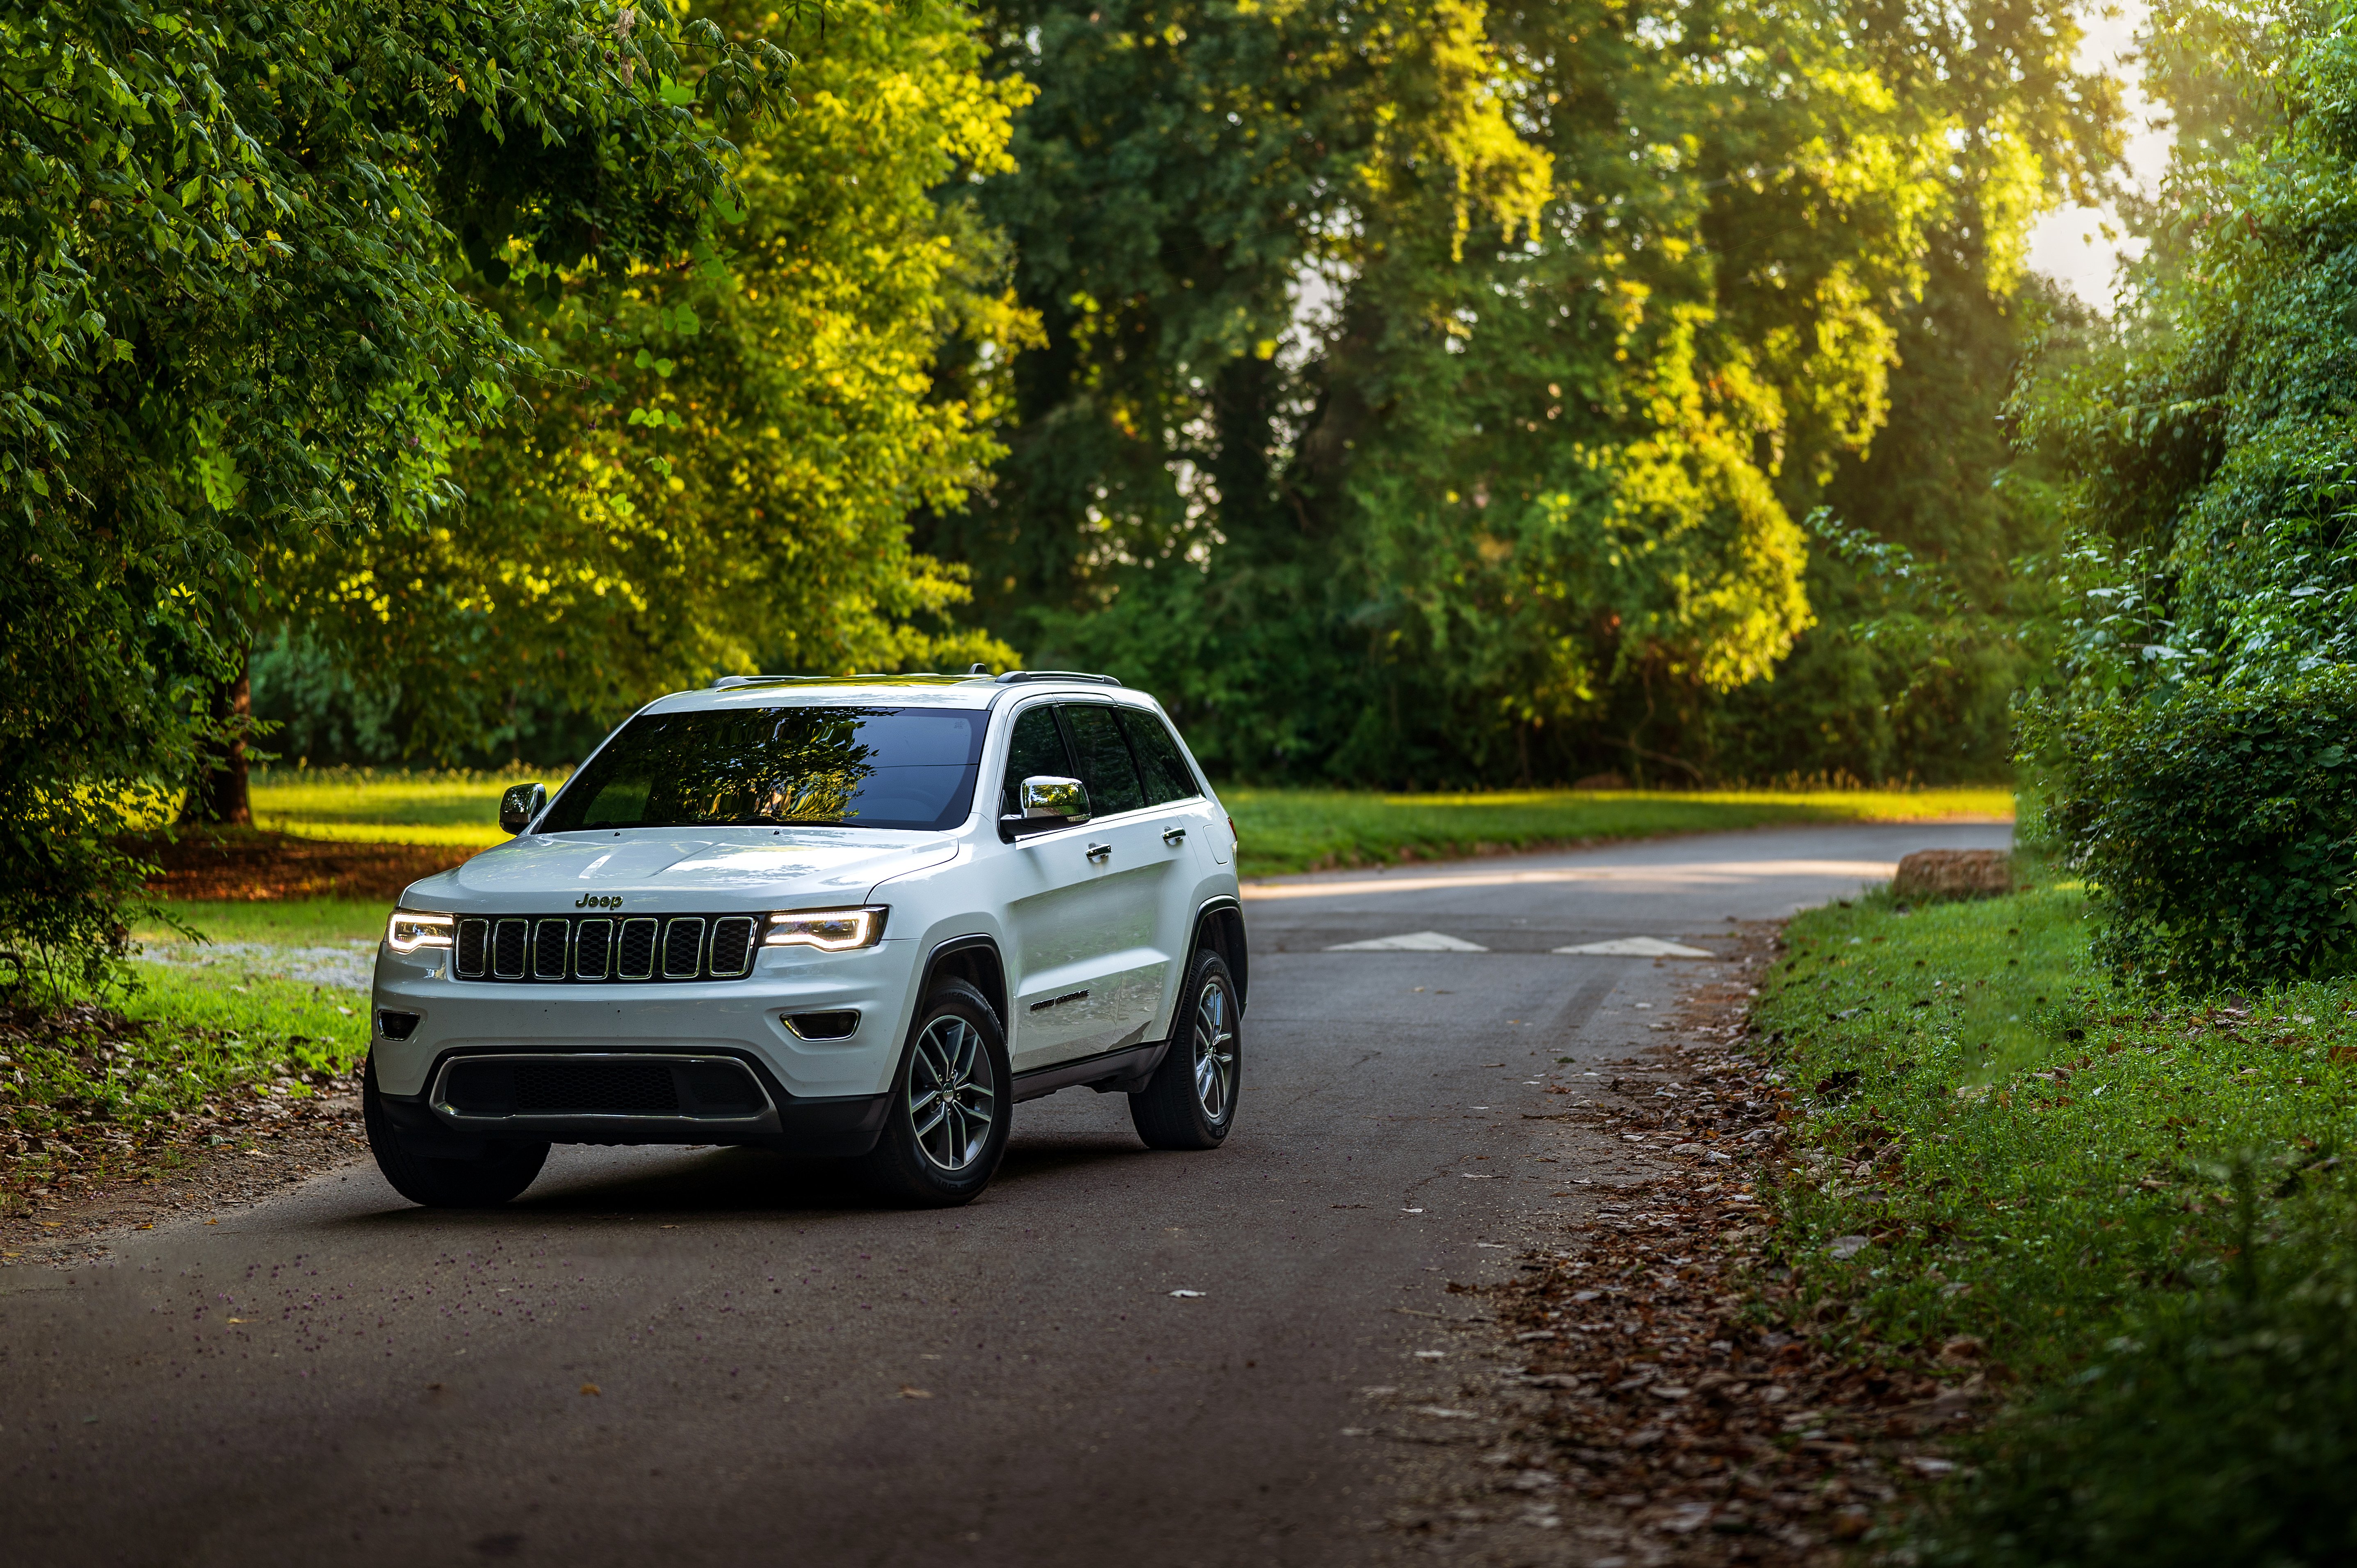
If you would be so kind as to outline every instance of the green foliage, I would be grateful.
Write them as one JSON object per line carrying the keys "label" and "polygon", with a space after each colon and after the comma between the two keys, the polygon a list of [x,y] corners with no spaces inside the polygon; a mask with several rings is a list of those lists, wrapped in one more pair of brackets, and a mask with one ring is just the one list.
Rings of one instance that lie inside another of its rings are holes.
{"label": "green foliage", "polygon": [[[1933,1351],[1953,1336],[1972,1336],[2035,1385],[2061,1380],[2133,1317],[2179,1294],[2225,1281],[2219,1266],[2248,1229],[2230,1173],[2239,1161],[2259,1176],[2259,1236],[2296,1219],[2280,1210],[2357,1134],[2357,991],[2344,982],[2287,984],[2227,1004],[2116,994],[2092,952],[2084,890],[2068,884],[2003,897],[1900,911],[1886,895],[1803,913],[1787,930],[1788,953],[1763,983],[1757,1014],[1791,1096],[1793,1177],[1781,1186],[1779,1245],[1791,1289],[1830,1326],[1854,1323],[1886,1343]],[[1846,1259],[1827,1246],[1835,1237],[1863,1235],[1870,1244]]]}
{"label": "green foliage", "polygon": [[[906,520],[912,508],[958,505],[997,449],[979,426],[997,396],[995,377],[1031,328],[1005,296],[996,245],[941,188],[1005,167],[1009,117],[1027,90],[981,79],[971,21],[948,4],[832,5],[824,42],[797,68],[798,109],[770,123],[737,124],[742,205],[710,247],[619,272],[520,260],[493,298],[508,330],[555,374],[515,423],[457,444],[449,473],[466,505],[362,537],[305,544],[263,563],[274,613],[328,655],[331,679],[367,697],[398,749],[365,760],[475,760],[496,736],[504,754],[576,759],[612,721],[659,692],[748,670],[841,671],[1015,663],[1013,651],[982,633],[947,628],[941,612],[967,596],[961,571],[910,550]],[[960,376],[935,377],[936,352],[953,329],[975,363]],[[748,29],[759,10],[724,5],[714,24]]]}
{"label": "green foliage", "polygon": [[2132,1562],[2158,1568],[2208,1568],[2218,1563],[2323,1564],[2348,1562],[2357,1552],[2357,1517],[2345,1483],[2357,1454],[2357,1262],[2345,1238],[2357,1197],[2338,1180],[2276,1221],[2288,1234],[2259,1235],[2248,1165],[2234,1167],[2241,1246],[2202,1290],[2157,1300],[2131,1316],[2080,1372],[2036,1402],[1988,1445],[1978,1473],[1933,1526],[1919,1562],[1980,1568],[2029,1568]]}
{"label": "green foliage", "polygon": [[1911,1526],[1919,1561],[1947,1564],[2318,1563],[2345,1560],[2352,1517],[2342,1479],[2352,1456],[2352,1224],[2357,1203],[2342,1166],[2357,1127],[2357,989],[2345,982],[2282,985],[2226,1004],[2118,996],[2093,953],[2083,891],[2070,886],[1902,914],[1886,895],[1804,913],[1787,929],[1788,953],[1763,984],[1759,1011],[1790,1094],[1792,1176],[1777,1192],[1787,1310],[1928,1356],[1964,1335],[2024,1379],[2024,1397],[1966,1447],[1975,1469]]}
{"label": "green foliage", "polygon": [[1039,660],[1106,667],[1163,693],[1217,766],[1243,776],[1471,782],[1564,776],[1603,763],[1701,770],[1698,737],[1719,694],[1767,677],[1810,621],[1795,517],[1884,419],[1896,317],[1923,285],[1933,232],[1983,233],[1972,286],[2010,299],[2023,224],[2042,196],[2102,162],[2108,95],[2071,75],[2068,15],[2032,6],[1959,13],[1893,8],[1861,23],[1812,7],[1721,8],[1701,27],[1682,13],[1565,1],[1519,8],[1332,14],[1313,5],[1020,3],[995,7],[999,68],[1037,80],[1041,97],[1017,124],[1017,173],[986,183],[981,200],[1017,245],[1017,292],[1041,314],[1049,346],[1018,362],[1002,483],[927,535],[938,551],[974,561],[982,611]]}
{"label": "green foliage", "polygon": [[[450,435],[492,420],[532,371],[536,354],[468,294],[478,267],[497,278],[515,255],[612,273],[694,244],[730,187],[731,150],[713,118],[747,114],[773,99],[785,57],[651,7],[570,0],[500,10],[358,0],[242,0],[192,9],[124,0],[0,5],[0,526],[10,571],[0,582],[0,791],[11,816],[0,887],[42,889],[73,911],[39,933],[0,929],[6,945],[63,941],[83,957],[103,956],[103,909],[130,870],[96,845],[124,791],[177,784],[192,762],[196,688],[240,663],[256,553],[430,512],[453,496],[438,458]],[[692,91],[677,86],[692,52],[701,59]],[[51,906],[11,899],[10,917]]]}
{"label": "green foliage", "polygon": [[[2344,968],[2357,953],[2350,920],[2352,818],[2326,714],[2348,712],[2340,670],[2356,661],[2357,544],[2350,531],[2357,414],[2346,367],[2347,318],[2357,306],[2357,9],[2196,3],[2158,8],[2151,38],[2156,87],[2183,123],[2161,199],[2138,215],[2153,248],[2135,276],[2137,308],[2112,338],[2057,343],[2016,402],[2018,428],[2044,463],[2074,478],[2058,492],[2079,538],[2057,583],[2060,660],[2027,703],[2026,751],[2069,844],[2107,895],[2106,956],[2194,984]],[[2196,734],[2228,749],[2203,757]]]}
{"label": "green foliage", "polygon": [[2120,701],[2083,710],[2049,739],[2066,752],[2047,805],[2050,827],[2099,891],[2097,956],[2126,974],[2200,987],[2349,972],[2357,957],[2357,671],[2342,666],[2289,681],[2222,688],[2197,680],[2148,702]]}

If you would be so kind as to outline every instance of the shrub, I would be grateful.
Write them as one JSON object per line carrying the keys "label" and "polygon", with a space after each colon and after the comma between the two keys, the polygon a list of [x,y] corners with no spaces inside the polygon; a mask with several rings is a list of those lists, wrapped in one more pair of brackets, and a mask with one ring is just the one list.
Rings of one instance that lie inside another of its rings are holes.
{"label": "shrub", "polygon": [[2357,963],[2357,671],[2341,666],[2288,682],[2234,688],[2191,681],[2166,695],[2077,711],[2040,736],[2055,765],[2047,779],[2047,822],[2071,863],[2086,875],[2096,897],[2095,956],[2116,970],[2192,988],[2349,972]]}
{"label": "shrub", "polygon": [[2321,1191],[2289,1240],[2253,1246],[2251,1169],[2240,1176],[2245,1238],[2204,1288],[2158,1299],[2081,1373],[2001,1425],[1988,1444],[1980,1472],[1931,1524],[1922,1563],[1992,1568],[2135,1563],[2142,1568],[2209,1568],[2214,1564],[2318,1565],[2357,1561],[2357,1512],[2347,1482],[2357,1463],[2357,1262],[2345,1240],[2349,1194]]}

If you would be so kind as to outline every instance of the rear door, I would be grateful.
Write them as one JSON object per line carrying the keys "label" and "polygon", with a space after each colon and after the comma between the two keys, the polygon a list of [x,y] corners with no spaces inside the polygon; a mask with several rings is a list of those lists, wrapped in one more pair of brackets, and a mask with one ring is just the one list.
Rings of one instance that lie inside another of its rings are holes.
{"label": "rear door", "polygon": [[1159,1038],[1175,1028],[1171,1019],[1205,880],[1227,859],[1226,819],[1207,796],[1166,721],[1153,710],[1125,705],[1115,710],[1137,766],[1146,795],[1146,826],[1163,852],[1163,868],[1156,892],[1157,944],[1168,956],[1166,981],[1149,1037]]}

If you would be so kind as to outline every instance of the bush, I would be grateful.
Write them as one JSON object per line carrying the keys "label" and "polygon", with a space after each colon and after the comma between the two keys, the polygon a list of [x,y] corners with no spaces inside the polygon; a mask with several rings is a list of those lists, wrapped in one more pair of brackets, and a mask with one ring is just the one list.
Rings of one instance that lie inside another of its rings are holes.
{"label": "bush", "polygon": [[[2319,1191],[2292,1240],[2233,1250],[2208,1287],[2157,1301],[2080,1374],[2000,1427],[1976,1476],[1932,1525],[1921,1563],[1986,1568],[2136,1563],[2143,1568],[2210,1568],[2212,1564],[2301,1565],[2357,1562],[2357,1509],[2347,1483],[2357,1464],[2357,1262],[2345,1240],[2350,1195]],[[2247,1165],[2239,1174],[2246,1230],[2254,1207]]]}
{"label": "bush", "polygon": [[2094,954],[2116,971],[2193,988],[2349,972],[2357,963],[2357,670],[2335,668],[2293,681],[2237,688],[2190,681],[2166,696],[2086,709],[2049,723],[2043,748],[2057,765],[2047,780],[2047,822],[2069,859],[2093,884],[2099,924]]}

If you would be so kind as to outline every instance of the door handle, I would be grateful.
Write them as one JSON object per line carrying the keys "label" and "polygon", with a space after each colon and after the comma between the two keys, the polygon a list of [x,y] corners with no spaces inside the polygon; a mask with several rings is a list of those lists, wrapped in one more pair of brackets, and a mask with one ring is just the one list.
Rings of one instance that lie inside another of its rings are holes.
{"label": "door handle", "polygon": [[1161,835],[1163,842],[1168,845],[1174,847],[1184,842],[1188,832],[1184,827],[1173,826],[1165,829]]}
{"label": "door handle", "polygon": [[1092,843],[1086,847],[1086,858],[1092,861],[1103,861],[1109,859],[1114,847],[1109,843]]}

